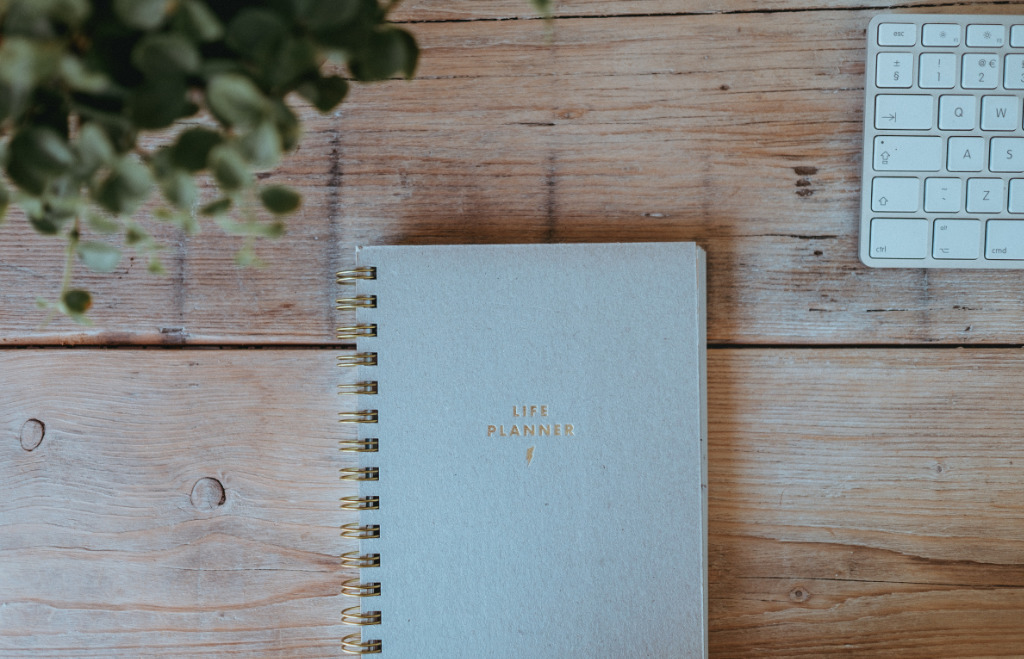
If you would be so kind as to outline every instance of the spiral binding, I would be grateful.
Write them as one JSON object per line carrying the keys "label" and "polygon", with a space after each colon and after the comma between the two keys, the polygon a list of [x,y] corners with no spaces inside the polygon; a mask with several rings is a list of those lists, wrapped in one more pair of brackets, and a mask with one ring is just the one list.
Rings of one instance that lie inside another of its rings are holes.
{"label": "spiral binding", "polygon": [[[363,639],[361,631],[344,636],[341,640],[341,650],[348,655],[380,654],[384,651],[380,639]],[[363,610],[360,605],[344,609],[341,613],[342,624],[361,627],[381,624],[381,611]],[[355,598],[377,597],[381,595],[381,584],[376,582],[362,582],[358,579],[350,579],[342,583],[341,594]],[[380,539],[380,525],[354,523],[340,526],[340,533],[343,538],[355,540]],[[380,567],[381,554],[371,553],[348,552],[340,556],[343,567],[357,569]],[[360,495],[340,497],[340,509],[357,512],[379,510],[380,497]],[[361,323],[337,328],[337,340],[352,341],[377,336],[377,324]],[[355,269],[336,272],[336,282],[340,285],[354,285],[362,281],[376,279],[376,267],[360,267]],[[380,477],[379,467],[345,467],[339,470],[339,479],[361,482],[378,481]],[[336,299],[336,309],[349,311],[377,308],[376,295],[358,295]],[[339,451],[359,453],[371,453],[379,451],[378,438],[340,439]],[[358,352],[353,354],[338,356],[337,367],[371,367],[377,365],[377,353]],[[378,411],[374,409],[339,412],[339,422],[350,424],[374,424],[378,422]],[[337,385],[339,395],[374,395],[378,393],[378,381],[362,381]]]}

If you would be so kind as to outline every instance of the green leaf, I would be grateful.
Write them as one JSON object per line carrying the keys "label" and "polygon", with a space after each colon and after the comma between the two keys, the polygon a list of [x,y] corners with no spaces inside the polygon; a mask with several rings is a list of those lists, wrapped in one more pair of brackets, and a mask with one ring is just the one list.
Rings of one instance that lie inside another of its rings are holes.
{"label": "green leaf", "polygon": [[349,85],[346,80],[338,76],[319,77],[314,81],[307,82],[300,86],[297,91],[308,100],[322,113],[328,112],[339,104],[348,92]]}
{"label": "green leaf", "polygon": [[308,25],[319,27],[340,25],[349,22],[357,16],[359,11],[359,0],[292,0],[298,18]]}
{"label": "green leaf", "polygon": [[301,196],[292,189],[284,186],[270,186],[263,188],[260,192],[260,198],[265,208],[272,213],[279,215],[291,213],[295,211],[301,204]]}
{"label": "green leaf", "polygon": [[285,230],[285,224],[280,220],[269,223],[262,223],[253,221],[243,222],[238,222],[227,216],[220,216],[215,219],[216,224],[227,234],[240,236],[253,237],[277,238],[284,234]]}
{"label": "green leaf", "polygon": [[131,63],[148,77],[177,76],[194,73],[198,70],[201,62],[199,51],[192,42],[183,36],[172,33],[147,34],[140,40],[132,51]]}
{"label": "green leaf", "polygon": [[164,195],[175,207],[184,210],[190,210],[197,202],[199,194],[197,187],[191,175],[176,169],[161,181],[161,188]]}
{"label": "green leaf", "polygon": [[88,311],[92,304],[92,300],[91,296],[87,291],[75,289],[66,291],[62,297],[62,303],[71,314],[83,314]]}
{"label": "green leaf", "polygon": [[400,72],[407,78],[411,78],[414,74],[418,59],[419,49],[412,35],[405,31],[395,28],[387,28],[372,32],[368,37],[365,47],[358,53],[350,65],[350,69],[355,77],[362,81],[373,81],[387,79]]}
{"label": "green leaf", "polygon": [[86,220],[89,227],[97,233],[107,235],[116,233],[120,231],[121,225],[110,217],[97,213],[90,213]]}
{"label": "green leaf", "polygon": [[125,233],[125,244],[129,246],[135,246],[145,242],[150,242],[151,240],[150,236],[141,226],[134,222],[129,221],[126,225],[127,227]]}
{"label": "green leaf", "polygon": [[158,27],[163,21],[167,13],[169,0],[114,0],[113,5],[114,12],[126,26],[142,30],[152,30]]}
{"label": "green leaf", "polygon": [[156,129],[170,126],[175,120],[187,115],[190,108],[187,102],[187,86],[184,78],[177,76],[162,76],[147,79],[143,84],[135,88],[130,99],[130,107],[131,117],[139,128]]}
{"label": "green leaf", "polygon": [[272,99],[271,104],[273,119],[281,138],[283,151],[288,152],[292,150],[296,147],[301,136],[301,128],[298,119],[294,113],[284,102],[279,99]]}
{"label": "green leaf", "polygon": [[268,64],[270,59],[287,35],[288,29],[278,13],[264,9],[247,8],[240,11],[229,24],[225,40],[230,47],[243,55]]}
{"label": "green leaf", "polygon": [[207,216],[219,216],[229,211],[232,206],[232,200],[228,198],[222,198],[206,205],[200,209],[200,214]]}
{"label": "green leaf", "polygon": [[82,242],[77,245],[76,252],[79,258],[93,271],[105,273],[115,271],[121,259],[121,251],[116,247],[102,242]]}
{"label": "green leaf", "polygon": [[205,128],[198,127],[184,131],[178,138],[171,150],[171,160],[174,165],[193,173],[206,168],[210,151],[216,146],[223,142],[223,137],[219,132]]}
{"label": "green leaf", "polygon": [[180,31],[198,42],[209,42],[219,40],[224,34],[223,26],[217,17],[204,2],[196,0],[183,0],[175,17],[176,25]]}
{"label": "green leaf", "polygon": [[273,54],[272,64],[263,68],[262,78],[267,88],[284,93],[292,89],[302,80],[317,74],[320,62],[316,45],[308,39],[302,38],[286,38],[280,45]]}
{"label": "green leaf", "polygon": [[251,183],[252,175],[244,159],[235,149],[228,145],[221,145],[216,147],[211,151],[209,161],[210,169],[222,190],[229,191],[234,191],[247,186]]}
{"label": "green leaf", "polygon": [[0,225],[2,225],[6,218],[6,213],[10,203],[11,198],[9,189],[2,183],[0,183]]}
{"label": "green leaf", "polygon": [[166,274],[166,271],[159,259],[151,256],[148,261],[147,268],[148,272],[152,274],[158,275],[162,275]]}
{"label": "green leaf", "polygon": [[81,129],[75,146],[81,170],[88,176],[102,166],[110,163],[115,157],[115,151],[104,130],[94,123],[90,122],[84,124]]}
{"label": "green leaf", "polygon": [[148,167],[134,158],[127,157],[120,160],[113,170],[101,184],[95,195],[95,200],[102,206],[113,213],[127,215],[132,213],[149,197],[153,182]]}
{"label": "green leaf", "polygon": [[214,76],[207,86],[207,100],[214,115],[226,126],[238,126],[242,128],[252,128],[259,124],[268,114],[268,103],[266,98],[249,77],[240,74],[227,73]]}
{"label": "green leaf", "polygon": [[85,66],[81,59],[71,54],[65,54],[60,61],[59,67],[60,75],[70,88],[76,91],[94,94],[102,93],[111,88],[111,81],[107,74],[101,71],[91,70]]}
{"label": "green leaf", "polygon": [[41,127],[31,127],[20,130],[11,140],[6,171],[13,182],[21,189],[32,194],[42,194],[49,182],[71,169],[75,163],[75,156],[62,137],[53,129]]}
{"label": "green leaf", "polygon": [[277,164],[282,151],[281,138],[274,124],[269,121],[264,121],[255,129],[241,139],[239,145],[246,159],[255,166],[261,168],[270,168]]}

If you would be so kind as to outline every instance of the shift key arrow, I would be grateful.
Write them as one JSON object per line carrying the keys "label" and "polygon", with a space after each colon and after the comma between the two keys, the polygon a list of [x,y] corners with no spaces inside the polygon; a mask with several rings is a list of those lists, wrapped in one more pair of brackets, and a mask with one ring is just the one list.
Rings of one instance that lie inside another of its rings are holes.
{"label": "shift key arrow", "polygon": [[943,163],[943,138],[936,136],[887,136],[875,136],[873,154],[873,169],[877,171],[939,171]]}

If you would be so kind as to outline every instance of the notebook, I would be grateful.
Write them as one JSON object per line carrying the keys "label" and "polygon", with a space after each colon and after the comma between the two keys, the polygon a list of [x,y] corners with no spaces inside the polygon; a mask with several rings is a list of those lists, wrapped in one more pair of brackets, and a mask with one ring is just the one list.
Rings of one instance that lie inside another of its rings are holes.
{"label": "notebook", "polygon": [[339,273],[339,283],[349,284],[337,306],[356,309],[356,325],[338,330],[342,339],[356,340],[358,352],[338,358],[341,365],[357,367],[357,376],[339,388],[345,395],[340,420],[358,429],[358,437],[340,442],[360,464],[343,468],[341,477],[359,481],[359,495],[343,497],[342,508],[359,511],[359,521],[342,526],[342,535],[355,541],[341,560],[360,574],[342,586],[352,603],[341,616],[354,630],[341,641],[345,653],[407,658],[705,657],[707,652],[707,557],[705,347],[705,264],[703,250],[691,243],[381,246],[358,248],[356,270]]}

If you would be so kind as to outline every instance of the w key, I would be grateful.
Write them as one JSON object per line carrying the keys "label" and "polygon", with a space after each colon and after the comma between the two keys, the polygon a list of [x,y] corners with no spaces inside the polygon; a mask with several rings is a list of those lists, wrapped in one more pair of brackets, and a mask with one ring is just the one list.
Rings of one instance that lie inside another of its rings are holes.
{"label": "w key", "polygon": [[883,94],[876,96],[875,115],[875,128],[885,130],[927,130],[932,128],[934,112],[934,98],[929,95],[908,95]]}

